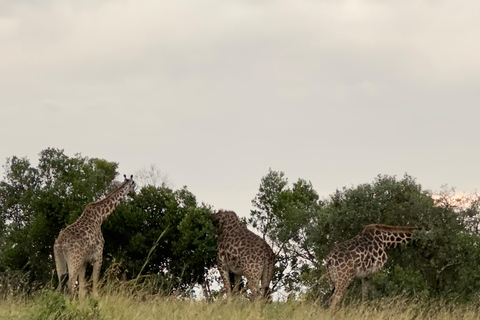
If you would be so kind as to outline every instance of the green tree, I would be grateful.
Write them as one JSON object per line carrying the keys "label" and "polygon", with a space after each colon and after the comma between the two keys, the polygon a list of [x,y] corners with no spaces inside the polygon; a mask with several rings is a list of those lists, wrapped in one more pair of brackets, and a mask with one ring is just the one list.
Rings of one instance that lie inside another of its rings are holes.
{"label": "green tree", "polygon": [[196,283],[204,284],[209,269],[214,265],[215,257],[216,231],[213,225],[212,216],[212,210],[206,205],[198,205],[195,197],[186,187],[174,191],[164,185],[160,187],[148,186],[142,188],[133,201],[119,207],[115,215],[111,216],[104,224],[105,252],[109,257],[120,263],[121,270],[127,279],[135,278],[140,275],[145,276],[154,276],[159,280],[157,289],[169,294],[174,291],[189,295]]}
{"label": "green tree", "polygon": [[273,289],[283,286],[286,292],[293,294],[300,290],[302,273],[306,270],[317,265],[317,261],[309,241],[309,236],[311,224],[316,218],[321,208],[318,195],[310,182],[300,179],[290,187],[288,181],[283,172],[274,171],[270,169],[268,174],[262,178],[259,191],[252,202],[254,208],[248,223],[258,230],[272,247],[277,258]]}
{"label": "green tree", "polygon": [[83,157],[79,153],[73,157],[66,156],[62,150],[50,148],[40,152],[38,167],[33,167],[28,159],[14,156],[8,159],[4,167],[5,173],[4,179],[0,183],[0,214],[4,229],[0,237],[0,271],[7,270],[21,270],[28,275],[29,283],[46,284],[51,278],[51,272],[54,268],[52,253],[53,243],[61,228],[74,221],[81,213],[86,203],[99,199],[105,192],[116,175],[117,164],[100,159]]}
{"label": "green tree", "polygon": [[[371,183],[336,191],[325,203],[321,219],[317,220],[316,230],[311,239],[315,246],[315,254],[320,260],[329,252],[334,243],[350,239],[360,232],[366,224],[379,223],[394,225],[405,225],[423,227],[422,231],[416,233],[413,243],[390,251],[388,261],[384,270],[379,274],[374,276],[371,282],[373,294],[380,296],[400,294],[418,295],[436,297],[452,294],[468,298],[469,293],[461,288],[468,287],[468,283],[462,280],[462,275],[477,272],[479,268],[471,263],[470,257],[478,256],[478,236],[467,232],[458,213],[449,206],[442,205],[432,197],[431,193],[424,190],[411,176],[405,175],[402,180],[393,176],[380,175]],[[359,287],[353,286],[352,292],[359,296]],[[480,288],[478,281],[475,285]]]}
{"label": "green tree", "polygon": [[[2,232],[0,236],[0,273],[19,273],[25,287],[30,289],[50,283],[55,268],[53,257],[53,244],[61,229],[75,221],[88,203],[103,198],[113,186],[112,182],[116,175],[117,164],[100,159],[83,157],[79,154],[69,158],[62,150],[49,148],[40,153],[38,166],[33,167],[28,159],[15,157],[6,160],[4,180],[0,182],[0,217]],[[196,198],[186,187],[174,191],[164,184],[160,187],[148,185],[142,188],[134,199],[120,205],[102,226],[105,242],[103,271],[115,261],[119,262],[121,271],[128,280],[141,275],[141,280],[156,283],[152,288],[166,292],[190,293],[195,283],[205,282],[208,269],[214,265],[216,232],[212,222],[212,210],[206,204],[198,205]]]}
{"label": "green tree", "polygon": [[[404,294],[434,297],[460,296],[468,300],[478,294],[480,267],[476,261],[480,254],[480,239],[477,233],[471,230],[478,230],[478,197],[472,201],[461,200],[445,201],[445,197],[436,196],[425,190],[409,174],[398,180],[395,176],[379,175],[372,182],[336,191],[321,202],[310,184],[301,179],[290,188],[284,173],[270,170],[262,179],[258,193],[253,202],[254,208],[249,221],[271,244],[278,257],[277,268],[277,283],[286,287],[287,291],[295,291],[306,286],[310,297],[328,299],[330,292],[324,274],[323,259],[335,244],[352,238],[361,232],[366,224],[379,223],[393,225],[418,226],[424,229],[416,233],[412,243],[389,251],[389,259],[383,271],[373,276],[371,283],[371,295],[380,296]],[[360,297],[360,286],[354,283],[350,290],[350,297]],[[457,205],[463,202],[469,205]]]}

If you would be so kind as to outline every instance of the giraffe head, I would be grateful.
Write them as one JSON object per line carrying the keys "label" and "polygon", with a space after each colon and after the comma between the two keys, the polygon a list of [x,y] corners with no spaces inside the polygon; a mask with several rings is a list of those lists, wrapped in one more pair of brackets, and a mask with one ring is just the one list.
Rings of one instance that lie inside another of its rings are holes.
{"label": "giraffe head", "polygon": [[135,187],[136,187],[135,183],[133,179],[133,175],[130,176],[130,179],[127,178],[125,174],[124,175],[124,183],[126,183],[126,194],[132,196],[136,194],[135,191]]}

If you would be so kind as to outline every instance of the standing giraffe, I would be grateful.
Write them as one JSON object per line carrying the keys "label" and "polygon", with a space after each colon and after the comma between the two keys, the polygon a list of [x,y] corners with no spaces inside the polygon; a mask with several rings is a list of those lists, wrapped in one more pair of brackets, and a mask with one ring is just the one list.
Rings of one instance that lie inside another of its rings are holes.
{"label": "standing giraffe", "polygon": [[214,215],[215,222],[217,222],[220,230],[220,235],[217,241],[217,264],[224,286],[227,297],[231,295],[232,291],[237,291],[239,288],[242,274],[247,278],[247,287],[251,290],[253,300],[262,297],[269,298],[269,285],[273,278],[274,268],[274,253],[268,244],[260,237],[249,230],[233,211],[227,211],[221,210]]}
{"label": "standing giraffe", "polygon": [[54,248],[55,261],[59,283],[58,290],[61,291],[68,270],[68,291],[72,296],[74,286],[78,277],[79,293],[79,298],[85,297],[85,275],[87,265],[90,261],[93,265],[93,286],[92,291],[94,296],[98,296],[98,283],[100,270],[102,263],[103,256],[104,239],[101,230],[101,226],[103,222],[117,207],[126,196],[135,194],[135,183],[133,180],[133,174],[128,180],[124,174],[125,180],[120,186],[111,192],[102,200],[92,202],[87,205],[79,218],[73,223],[60,231],[59,235],[55,241]]}
{"label": "standing giraffe", "polygon": [[386,249],[394,247],[402,243],[407,243],[412,237],[413,231],[421,229],[416,227],[392,226],[377,224],[372,224],[365,227],[362,233],[349,240],[335,245],[325,259],[328,279],[330,287],[333,292],[330,302],[331,307],[335,310],[342,298],[348,286],[354,278],[358,278],[362,279],[362,299],[366,301],[368,293],[368,283],[366,278],[382,269],[387,260]]}

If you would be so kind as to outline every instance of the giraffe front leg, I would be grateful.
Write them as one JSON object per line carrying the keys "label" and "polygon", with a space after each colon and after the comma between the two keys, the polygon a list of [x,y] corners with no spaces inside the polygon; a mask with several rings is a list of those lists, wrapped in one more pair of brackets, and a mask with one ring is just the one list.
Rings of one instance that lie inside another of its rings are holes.
{"label": "giraffe front leg", "polygon": [[100,273],[102,262],[102,258],[101,256],[94,260],[93,265],[92,279],[93,281],[92,289],[92,293],[94,297],[98,297],[98,286]]}

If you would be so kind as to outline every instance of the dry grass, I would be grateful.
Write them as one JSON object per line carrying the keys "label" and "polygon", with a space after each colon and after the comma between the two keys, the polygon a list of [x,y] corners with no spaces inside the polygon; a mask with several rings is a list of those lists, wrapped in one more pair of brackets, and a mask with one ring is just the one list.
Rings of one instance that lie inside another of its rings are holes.
{"label": "dry grass", "polygon": [[424,302],[412,301],[403,298],[372,301],[366,304],[355,304],[345,307],[334,314],[330,310],[311,302],[290,301],[283,303],[276,302],[271,304],[255,303],[239,300],[227,301],[223,300],[212,303],[203,301],[181,300],[156,296],[151,296],[116,293],[106,293],[97,300],[90,298],[83,301],[71,301],[63,295],[52,291],[44,291],[32,299],[18,298],[9,298],[0,301],[0,319],[4,320],[23,319],[27,320],[40,319],[52,319],[119,320],[181,319],[196,320],[241,320],[274,319],[278,320],[297,319],[303,320],[316,319],[446,319],[479,319],[480,307],[476,304],[464,304],[437,302]]}

